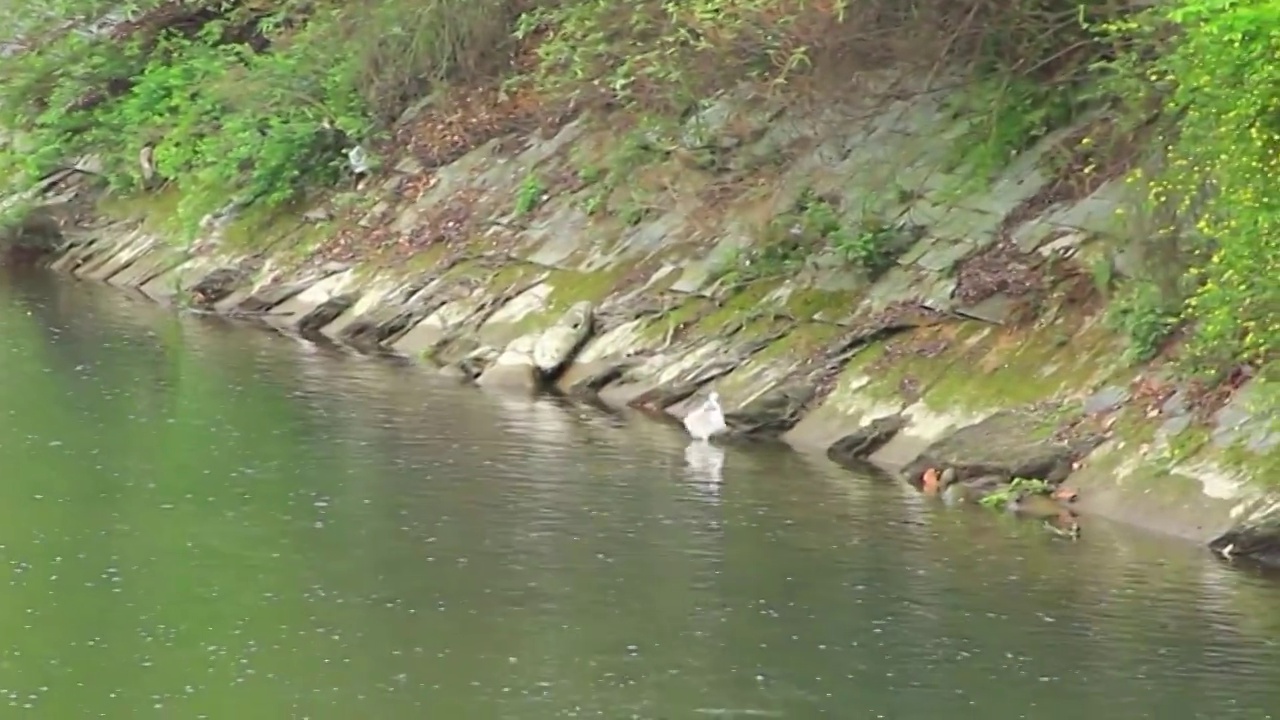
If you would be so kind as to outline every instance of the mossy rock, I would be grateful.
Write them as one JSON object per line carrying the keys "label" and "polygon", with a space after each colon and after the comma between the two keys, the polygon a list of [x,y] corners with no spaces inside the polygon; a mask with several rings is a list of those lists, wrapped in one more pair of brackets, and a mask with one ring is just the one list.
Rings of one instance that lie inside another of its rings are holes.
{"label": "mossy rock", "polygon": [[735,434],[763,437],[778,437],[794,426],[815,394],[815,389],[809,384],[792,383],[771,389],[751,400],[739,408],[726,414],[726,422]]}
{"label": "mossy rock", "polygon": [[1019,410],[1007,410],[998,412],[979,422],[962,428],[934,442],[903,471],[908,481],[917,484],[927,469],[955,471],[957,481],[982,476],[999,476],[1009,480],[1016,478],[1035,479],[1053,483],[1060,482],[1069,474],[1075,455],[1074,449],[1027,430],[1044,424],[1044,419],[1031,412]]}

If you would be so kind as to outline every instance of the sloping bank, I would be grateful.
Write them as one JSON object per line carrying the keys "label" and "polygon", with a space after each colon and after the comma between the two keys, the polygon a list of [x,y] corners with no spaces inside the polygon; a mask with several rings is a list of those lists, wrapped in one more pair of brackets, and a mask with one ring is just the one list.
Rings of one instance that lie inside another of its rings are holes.
{"label": "sloping bank", "polygon": [[342,229],[331,207],[318,207],[274,228],[247,253],[228,226],[181,250],[148,222],[101,222],[74,231],[53,267],[80,277],[138,289],[154,299],[259,320],[282,330],[422,360],[493,386],[528,392],[540,386],[678,416],[713,387],[723,396],[732,429],[745,436],[774,437],[847,463],[865,460],[898,469],[916,486],[957,483],[946,495],[977,494],[1014,478],[1043,479],[1080,510],[1207,542],[1225,555],[1280,562],[1280,496],[1268,484],[1280,466],[1280,436],[1271,425],[1276,403],[1260,374],[1209,411],[1155,368],[1135,369],[1122,362],[1124,343],[1104,328],[1105,286],[1135,272],[1122,212],[1126,189],[1121,179],[1062,160],[1097,123],[1058,132],[1016,159],[997,180],[975,187],[961,170],[947,170],[966,124],[949,112],[944,93],[920,93],[803,107],[775,105],[745,93],[727,95],[692,122],[680,146],[660,148],[638,136],[580,119],[538,136],[497,138],[443,167],[425,170],[412,158],[393,158],[379,188],[361,195],[362,213],[345,231],[381,236],[380,252],[309,254],[309,243]]}

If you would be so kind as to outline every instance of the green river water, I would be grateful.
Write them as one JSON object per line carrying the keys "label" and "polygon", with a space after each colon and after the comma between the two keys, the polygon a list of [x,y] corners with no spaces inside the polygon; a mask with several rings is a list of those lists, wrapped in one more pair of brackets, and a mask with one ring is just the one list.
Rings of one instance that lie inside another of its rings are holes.
{"label": "green river water", "polygon": [[218,320],[181,316],[121,292],[38,275],[0,280],[0,690],[0,718],[339,719],[763,718],[1121,720],[1271,718],[1280,706],[1280,586],[1214,561],[1202,548],[1089,522],[1078,544],[1052,538],[1036,526],[978,510],[947,510],[892,482],[851,476],[823,461],[760,445],[691,453],[677,427],[557,403],[492,395],[389,361],[352,356]]}

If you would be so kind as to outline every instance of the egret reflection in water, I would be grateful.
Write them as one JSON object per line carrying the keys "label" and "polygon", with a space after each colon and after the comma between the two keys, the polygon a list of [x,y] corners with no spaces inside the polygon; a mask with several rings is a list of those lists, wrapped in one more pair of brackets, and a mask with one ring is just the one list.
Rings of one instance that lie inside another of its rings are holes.
{"label": "egret reflection in water", "polygon": [[705,441],[694,440],[685,449],[685,458],[691,480],[702,490],[718,498],[721,483],[723,479],[723,469],[725,462],[725,454],[724,450]]}

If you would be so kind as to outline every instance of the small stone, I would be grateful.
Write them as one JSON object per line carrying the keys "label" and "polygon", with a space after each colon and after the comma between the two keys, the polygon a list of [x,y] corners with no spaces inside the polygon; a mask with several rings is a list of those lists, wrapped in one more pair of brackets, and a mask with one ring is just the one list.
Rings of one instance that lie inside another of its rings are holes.
{"label": "small stone", "polygon": [[421,162],[415,157],[411,155],[403,158],[394,166],[395,172],[407,175],[414,175],[422,173],[424,168]]}
{"label": "small stone", "polygon": [[498,349],[487,346],[482,346],[466,355],[456,366],[463,376],[470,379],[478,378],[491,365],[495,362],[501,353]]}
{"label": "small stone", "polygon": [[1091,395],[1084,400],[1083,411],[1086,415],[1095,415],[1110,412],[1117,409],[1125,402],[1130,399],[1130,394],[1125,388],[1118,386],[1108,386]]}
{"label": "small stone", "polygon": [[512,388],[532,391],[537,388],[538,380],[533,359],[533,350],[539,336],[533,334],[519,337],[509,343],[492,363],[477,379],[477,383],[483,386]]}
{"label": "small stone", "polygon": [[923,269],[934,272],[943,272],[949,270],[962,260],[969,256],[975,249],[972,244],[957,240],[949,240],[947,241],[940,241],[919,258],[915,264]]}
{"label": "small stone", "polygon": [[100,155],[92,154],[83,156],[75,163],[74,168],[80,171],[88,173],[101,174],[104,168],[104,164]]}
{"label": "small stone", "polygon": [[980,321],[998,325],[1007,324],[1016,314],[1019,309],[1023,306],[1023,302],[1002,293],[997,293],[972,305],[956,309],[957,313]]}
{"label": "small stone", "polygon": [[334,216],[331,210],[326,207],[318,207],[307,211],[302,216],[303,220],[313,223],[325,222],[331,220]]}
{"label": "small stone", "polygon": [[[873,421],[837,441],[829,447],[826,454],[831,461],[846,467],[856,467],[865,463],[865,459],[889,441],[907,425],[907,419],[901,415],[890,415]],[[922,476],[922,472],[916,476]]]}
{"label": "small stone", "polygon": [[390,204],[386,201],[380,201],[364,216],[360,219],[359,224],[362,227],[368,228],[376,225],[390,208]]}
{"label": "small stone", "polygon": [[533,364],[544,377],[551,377],[563,369],[590,336],[592,331],[594,308],[592,303],[584,301],[576,304],[567,311],[558,322],[539,336],[532,352]]}

